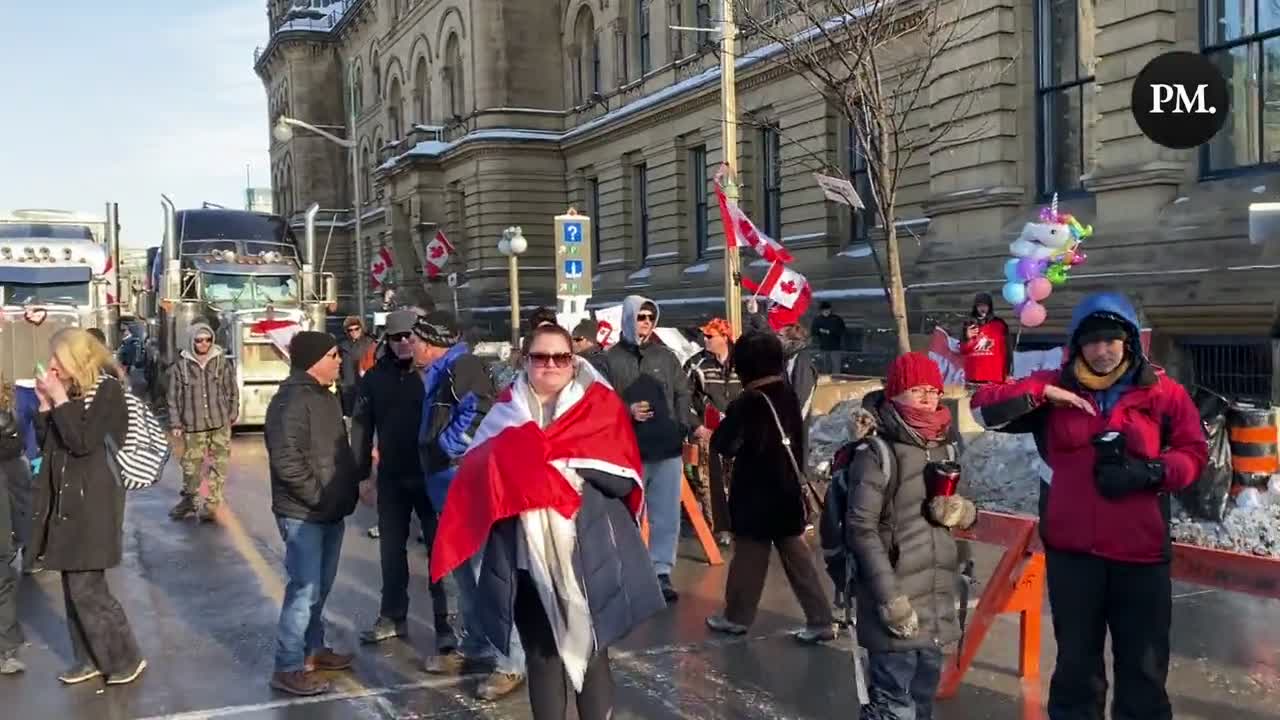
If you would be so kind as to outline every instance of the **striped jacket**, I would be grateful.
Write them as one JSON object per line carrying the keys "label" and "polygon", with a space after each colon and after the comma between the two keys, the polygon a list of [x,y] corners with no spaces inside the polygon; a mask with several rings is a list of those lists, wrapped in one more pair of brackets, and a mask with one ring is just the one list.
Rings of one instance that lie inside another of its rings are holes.
{"label": "striped jacket", "polygon": [[223,428],[232,424],[239,415],[239,390],[234,366],[221,349],[216,346],[211,351],[211,356],[202,368],[190,351],[184,351],[172,367],[169,377],[167,400],[170,427],[188,432],[199,432]]}
{"label": "striped jacket", "polygon": [[730,403],[742,393],[742,385],[732,367],[732,356],[727,368],[710,352],[703,350],[688,360],[685,366],[690,392],[693,415],[698,419],[697,425],[705,424],[706,407],[712,406],[722,414],[726,412]]}

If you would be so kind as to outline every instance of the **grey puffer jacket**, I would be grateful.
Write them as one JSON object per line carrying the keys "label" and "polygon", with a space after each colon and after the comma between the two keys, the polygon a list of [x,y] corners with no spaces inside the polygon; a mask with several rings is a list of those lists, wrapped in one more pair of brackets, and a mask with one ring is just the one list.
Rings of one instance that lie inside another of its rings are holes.
{"label": "grey puffer jacket", "polygon": [[[960,632],[955,603],[959,565],[957,547],[950,531],[931,522],[923,512],[926,501],[925,466],[931,462],[952,459],[947,443],[926,445],[905,423],[881,391],[868,395],[864,403],[878,423],[877,433],[889,443],[896,457],[897,481],[887,479],[874,449],[868,447],[854,454],[849,475],[861,479],[850,491],[846,530],[858,564],[857,597],[859,642],[871,652],[894,652],[927,648],[940,648],[959,639]],[[919,631],[913,639],[894,637],[879,618],[879,607],[904,594],[919,618]]]}

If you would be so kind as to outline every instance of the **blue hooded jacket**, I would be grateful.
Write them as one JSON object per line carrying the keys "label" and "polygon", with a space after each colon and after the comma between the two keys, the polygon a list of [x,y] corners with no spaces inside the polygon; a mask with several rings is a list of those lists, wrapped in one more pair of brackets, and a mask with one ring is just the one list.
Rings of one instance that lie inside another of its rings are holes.
{"label": "blue hooded jacket", "polygon": [[1070,355],[1073,360],[1080,349],[1077,342],[1077,333],[1085,320],[1094,316],[1106,316],[1124,324],[1131,337],[1129,350],[1134,361],[1126,375],[1106,390],[1092,392],[1093,396],[1104,414],[1109,412],[1123,394],[1133,387],[1133,380],[1145,361],[1139,338],[1139,323],[1137,311],[1127,297],[1117,292],[1100,292],[1088,295],[1073,309],[1069,330],[1070,342]]}
{"label": "blue hooded jacket", "polygon": [[[469,429],[479,411],[477,398],[472,392],[462,397],[452,412],[449,424],[439,435],[436,440],[438,447],[452,459],[460,457],[470,445]],[[424,410],[419,432],[419,447],[430,443],[430,410],[435,404],[435,398],[440,388],[442,379],[450,372],[458,359],[470,351],[466,343],[459,343],[424,371],[423,379],[424,393]],[[456,472],[456,466],[451,466],[426,476],[426,490],[437,512],[442,509],[449,487]]]}

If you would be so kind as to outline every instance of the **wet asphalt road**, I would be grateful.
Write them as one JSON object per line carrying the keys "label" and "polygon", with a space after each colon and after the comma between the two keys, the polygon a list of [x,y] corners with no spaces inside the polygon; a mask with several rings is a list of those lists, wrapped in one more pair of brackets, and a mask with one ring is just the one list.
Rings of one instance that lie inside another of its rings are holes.
{"label": "wet asphalt road", "polygon": [[[53,572],[23,579],[20,612],[30,641],[22,654],[29,667],[26,675],[0,679],[0,717],[25,720],[142,718],[263,720],[529,718],[524,689],[495,704],[470,699],[476,678],[437,678],[421,673],[419,654],[432,647],[429,600],[425,592],[426,548],[415,543],[410,556],[414,573],[410,640],[359,647],[354,672],[335,674],[336,693],[308,700],[286,697],[268,688],[279,599],[283,589],[282,546],[271,514],[265,455],[258,435],[237,437],[225,512],[216,526],[169,522],[165,513],[177,498],[178,468],[172,463],[161,486],[130,495],[124,564],[108,577],[125,607],[151,667],[134,686],[107,689],[96,681],[67,689],[54,678],[71,660],[58,577]],[[702,619],[718,609],[725,569],[704,566],[695,544],[686,542],[676,577],[682,601],[637,631],[613,652],[619,718],[675,719],[857,718],[847,643],[818,648],[799,647],[785,634],[799,622],[799,609],[775,566],[756,627],[743,639],[710,635]],[[1174,662],[1170,683],[1177,718],[1255,720],[1280,717],[1280,603],[1177,584],[1175,605]],[[938,706],[941,720],[1013,720],[1025,717],[1016,676],[1016,623],[1011,617],[998,620],[958,696]],[[376,542],[365,535],[374,513],[362,506],[348,524],[339,578],[328,605],[331,643],[343,649],[356,645],[355,634],[376,617],[380,582]],[[1051,626],[1046,615],[1042,688],[1046,688],[1053,651]],[[984,550],[978,553],[981,576],[993,567],[997,554]]]}

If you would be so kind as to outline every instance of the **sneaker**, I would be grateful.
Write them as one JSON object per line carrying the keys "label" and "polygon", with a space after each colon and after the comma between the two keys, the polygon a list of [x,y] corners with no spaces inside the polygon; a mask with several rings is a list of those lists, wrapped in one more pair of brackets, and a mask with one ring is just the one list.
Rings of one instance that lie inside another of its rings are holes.
{"label": "sneaker", "polygon": [[194,499],[190,497],[183,497],[169,512],[170,519],[175,521],[182,520],[188,517],[196,514],[196,509]]}
{"label": "sneaker", "polygon": [[821,644],[835,640],[835,631],[829,623],[828,625],[810,626],[792,633],[793,639],[802,644],[811,645]]}
{"label": "sneaker", "polygon": [[204,523],[212,522],[216,521],[218,512],[220,506],[217,504],[204,503],[196,513],[196,518],[199,522]]}
{"label": "sneaker", "polygon": [[380,616],[371,628],[361,633],[361,641],[367,644],[377,643],[390,639],[407,635],[407,621],[396,621]]}
{"label": "sneaker", "polygon": [[708,628],[716,632],[733,635],[742,635],[746,634],[748,630],[747,626],[730,621],[722,615],[714,615],[708,617],[705,622]]}
{"label": "sneaker", "polygon": [[331,649],[326,647],[307,657],[305,663],[305,668],[307,672],[320,671],[340,671],[348,669],[352,666],[354,658],[353,654],[338,653]]}
{"label": "sneaker", "polygon": [[89,664],[81,664],[64,671],[58,675],[58,680],[63,683],[69,685],[79,684],[98,677],[102,675],[101,671]]}
{"label": "sneaker", "polygon": [[717,544],[723,548],[729,548],[732,544],[732,535],[728,532],[722,532],[717,535]]}
{"label": "sneaker", "polygon": [[669,574],[658,574],[659,585],[663,596],[667,603],[675,603],[679,598],[679,594],[672,584]]}
{"label": "sneaker", "polygon": [[122,672],[109,674],[106,680],[106,685],[119,685],[131,683],[139,677],[147,667],[147,663],[145,659],[140,660],[135,668]]}
{"label": "sneaker", "polygon": [[274,672],[270,682],[272,688],[297,696],[313,696],[328,692],[331,688],[330,683],[314,673],[303,670],[288,672]]}
{"label": "sneaker", "polygon": [[0,675],[12,675],[22,673],[26,670],[26,666],[16,656],[16,654],[11,654],[3,657],[0,661]]}
{"label": "sneaker", "polygon": [[424,661],[424,669],[426,673],[437,675],[449,675],[454,676],[464,674],[467,663],[466,657],[455,651],[450,651],[431,656]]}
{"label": "sneaker", "polygon": [[377,526],[373,526],[367,529],[367,537],[374,539],[380,539],[380,531]]}
{"label": "sneaker", "polygon": [[525,675],[521,673],[514,673],[492,672],[481,682],[476,691],[476,698],[485,701],[495,701],[511,693],[520,687],[525,681]]}

